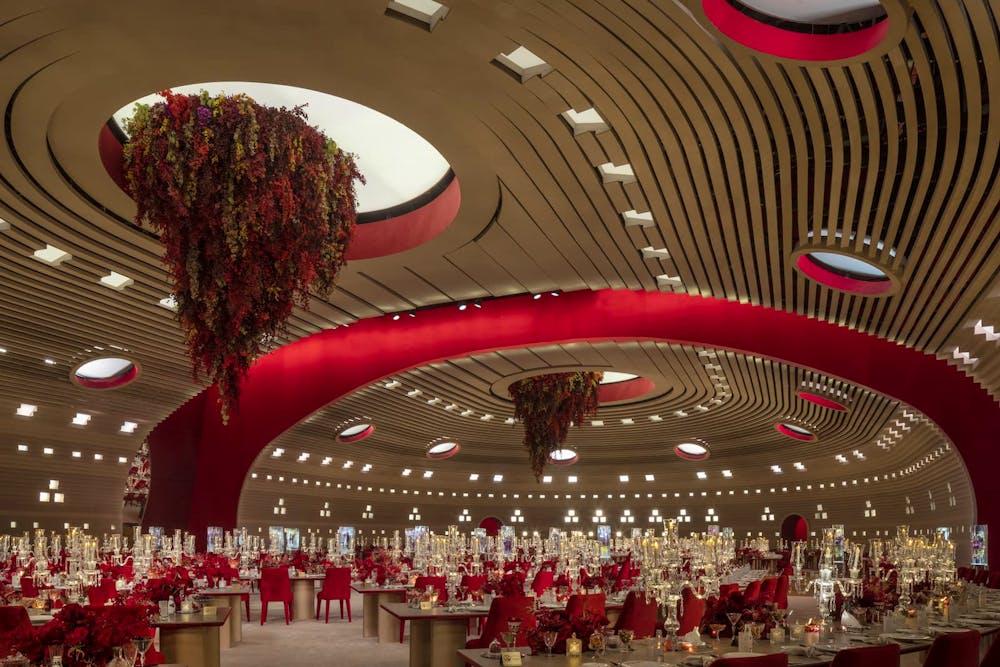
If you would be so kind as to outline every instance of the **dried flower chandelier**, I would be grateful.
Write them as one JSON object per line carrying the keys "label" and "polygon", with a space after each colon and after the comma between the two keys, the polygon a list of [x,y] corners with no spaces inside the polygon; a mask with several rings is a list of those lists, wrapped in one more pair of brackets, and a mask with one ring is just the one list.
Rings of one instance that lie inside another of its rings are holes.
{"label": "dried flower chandelier", "polygon": [[529,457],[536,481],[540,480],[549,456],[565,442],[570,424],[580,424],[585,417],[596,413],[598,406],[598,391],[603,372],[573,372],[534,376],[510,384],[509,391],[515,406],[515,418],[523,423],[525,428],[524,444],[529,452]]}
{"label": "dried flower chandelier", "polygon": [[217,386],[224,421],[239,401],[239,385],[254,360],[284,328],[294,305],[307,306],[310,290],[323,295],[331,289],[342,266],[356,220],[355,178],[363,182],[352,157],[337,148],[323,133],[307,124],[302,108],[278,109],[258,104],[245,95],[184,95],[163,91],[164,100],[151,106],[138,105],[126,128],[130,138],[124,153],[129,192],[137,202],[137,223],[148,222],[162,237],[180,324],[185,332],[196,379],[204,371]]}

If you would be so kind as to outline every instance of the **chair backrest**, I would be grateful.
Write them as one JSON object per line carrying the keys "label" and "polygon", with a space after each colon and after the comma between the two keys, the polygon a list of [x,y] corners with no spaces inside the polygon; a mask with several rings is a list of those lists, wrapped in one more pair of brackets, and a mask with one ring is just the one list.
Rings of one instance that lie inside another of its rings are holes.
{"label": "chair backrest", "polygon": [[351,568],[347,567],[329,567],[326,570],[322,588],[322,594],[329,597],[346,599],[350,597]]}
{"label": "chair backrest", "polygon": [[987,583],[987,587],[991,589],[995,589],[1000,588],[1000,571],[991,571],[988,578]]}
{"label": "chair backrest", "polygon": [[536,596],[540,596],[553,585],[554,577],[554,571],[542,569],[537,572],[532,582],[531,587]]}
{"label": "chair backrest", "polygon": [[731,593],[739,590],[739,584],[735,583],[728,584],[721,584],[719,588],[719,598],[724,600],[728,598]]}
{"label": "chair backrest", "polygon": [[788,609],[789,576],[786,573],[777,578],[777,582],[773,599],[778,609]]}
{"label": "chair backrest", "polygon": [[891,643],[886,645],[861,647],[841,650],[836,653],[830,667],[899,667],[899,644]]}
{"label": "chair backrest", "polygon": [[596,593],[594,594],[575,594],[570,596],[567,602],[566,609],[567,615],[571,618],[582,616],[586,613],[598,616],[606,616],[606,598],[604,593]]}
{"label": "chair backrest", "polygon": [[758,601],[759,604],[766,604],[772,602],[776,591],[777,579],[776,577],[768,577],[762,580],[760,590]]}
{"label": "chair backrest", "polygon": [[626,597],[620,614],[615,626],[615,630],[624,629],[632,629],[635,638],[645,638],[653,635],[657,626],[658,614],[658,604],[654,598],[649,598],[634,591],[630,591]]}
{"label": "chair backrest", "polygon": [[788,667],[788,655],[784,653],[775,653],[773,654],[751,657],[729,658],[723,657],[713,662],[711,667]]}
{"label": "chair backrest", "polygon": [[481,593],[487,579],[486,575],[463,575],[461,581],[460,585],[466,588],[469,595]]}
{"label": "chair backrest", "polygon": [[111,578],[102,578],[100,584],[102,590],[107,598],[117,597],[118,594],[115,579]]}
{"label": "chair backrest", "polygon": [[988,650],[984,656],[980,664],[980,667],[1000,667],[1000,634],[998,634],[991,644]]}
{"label": "chair backrest", "polygon": [[260,573],[260,593],[261,601],[273,601],[292,602],[292,596],[291,585],[288,568],[283,567],[269,567],[261,568]]}
{"label": "chair backrest", "polygon": [[744,601],[747,606],[751,606],[756,604],[760,594],[761,584],[761,580],[756,580],[748,583],[744,593]]}
{"label": "chair backrest", "polygon": [[38,597],[38,590],[35,585],[33,577],[29,576],[22,576],[20,580],[22,597],[29,597],[33,598]]}
{"label": "chair backrest", "polygon": [[443,603],[447,601],[448,597],[447,586],[447,578],[444,576],[417,576],[415,583],[415,591],[422,593],[425,591],[427,586],[431,586],[437,589],[439,595],[438,598],[439,603]]}
{"label": "chair backrest", "polygon": [[976,571],[973,580],[975,584],[983,585],[987,583],[989,578],[989,572],[986,568],[981,568]]}
{"label": "chair backrest", "polygon": [[500,639],[500,635],[508,629],[508,619],[513,618],[520,618],[522,623],[517,634],[516,646],[527,646],[527,633],[536,627],[536,620],[534,610],[534,597],[498,597],[493,599],[478,642],[483,646],[487,646],[495,639]]}
{"label": "chair backrest", "polygon": [[974,629],[966,632],[952,633],[938,636],[932,644],[923,664],[924,667],[978,667],[980,633]]}
{"label": "chair backrest", "polygon": [[0,607],[0,634],[4,634],[19,628],[30,628],[32,625],[28,614],[26,608],[20,605],[6,605]]}
{"label": "chair backrest", "polygon": [[679,618],[680,627],[677,632],[681,635],[685,635],[694,629],[700,629],[702,619],[705,613],[706,601],[698,597],[690,587],[687,587],[682,590],[682,597],[683,611]]}

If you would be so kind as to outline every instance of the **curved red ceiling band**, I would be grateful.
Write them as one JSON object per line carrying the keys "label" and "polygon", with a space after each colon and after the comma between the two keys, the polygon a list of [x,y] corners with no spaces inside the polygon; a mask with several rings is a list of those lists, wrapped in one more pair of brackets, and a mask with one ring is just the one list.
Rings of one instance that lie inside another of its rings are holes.
{"label": "curved red ceiling band", "polygon": [[702,0],[703,11],[710,21],[726,36],[751,49],[778,57],[812,61],[836,61],[860,55],[878,47],[889,33],[889,18],[869,27],[849,32],[822,34],[792,31],[766,24],[751,17],[734,7],[726,0]]}
{"label": "curved red ceiling band", "polygon": [[[356,225],[353,237],[346,256],[349,261],[375,258],[397,253],[414,248],[433,239],[446,229],[455,219],[460,208],[461,194],[458,178],[454,177],[441,193],[422,206],[401,215]],[[98,149],[102,163],[112,180],[124,191],[128,193],[123,165],[123,145],[106,123],[101,129],[98,140]]]}
{"label": "curved red ceiling band", "polygon": [[[606,290],[567,293],[542,305],[527,295],[489,301],[472,314],[449,307],[422,311],[418,317],[395,323],[390,317],[363,320],[351,326],[321,332],[278,349],[257,361],[243,386],[238,412],[225,427],[219,417],[216,388],[204,391],[158,425],[149,435],[153,478],[143,525],[187,528],[203,539],[207,525],[234,527],[244,478],[261,450],[276,437],[318,409],[384,377],[434,362],[493,350],[582,341],[623,340],[666,341],[726,349],[761,356],[804,367],[863,386],[909,404],[926,414],[948,435],[964,459],[977,496],[978,522],[1000,524],[1000,486],[994,482],[996,436],[981,424],[1000,424],[1000,406],[970,377],[933,356],[878,337],[795,314],[737,302],[678,294]],[[1000,530],[995,541],[991,548],[1000,549]]]}
{"label": "curved red ceiling band", "polygon": [[655,389],[655,384],[647,378],[643,377],[637,377],[632,379],[613,383],[599,385],[598,390],[598,397],[599,403],[609,403],[628,400],[640,397],[651,392]]}

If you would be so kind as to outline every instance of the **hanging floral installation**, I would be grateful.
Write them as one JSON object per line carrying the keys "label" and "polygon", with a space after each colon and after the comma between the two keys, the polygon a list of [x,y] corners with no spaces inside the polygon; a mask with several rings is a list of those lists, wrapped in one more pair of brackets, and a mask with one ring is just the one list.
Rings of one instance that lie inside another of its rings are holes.
{"label": "hanging floral installation", "polygon": [[509,390],[515,406],[515,418],[523,423],[525,428],[524,445],[528,449],[532,470],[539,481],[551,453],[565,443],[571,423],[579,424],[586,416],[595,414],[598,407],[598,391],[603,372],[574,372],[534,376],[512,383]]}
{"label": "hanging floral installation", "polygon": [[141,517],[149,494],[151,473],[147,441],[143,441],[136,453],[128,472],[123,496],[124,504],[137,506]]}
{"label": "hanging floral installation", "polygon": [[245,95],[183,95],[162,91],[163,101],[150,106],[138,105],[126,128],[129,138],[124,154],[128,190],[137,203],[137,224],[148,223],[160,236],[166,250],[164,259],[173,282],[179,322],[185,332],[196,381],[202,372],[218,385],[223,421],[238,403],[240,383],[252,363],[283,330],[294,305],[307,307],[310,291],[325,295],[334,285],[356,222],[355,180],[363,182],[352,156],[343,152],[319,130],[308,125],[303,110],[261,106]]}

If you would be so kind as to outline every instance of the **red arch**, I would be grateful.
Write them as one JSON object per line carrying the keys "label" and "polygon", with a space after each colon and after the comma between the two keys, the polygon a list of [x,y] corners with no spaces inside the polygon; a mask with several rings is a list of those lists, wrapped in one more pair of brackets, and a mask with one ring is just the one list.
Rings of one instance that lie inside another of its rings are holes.
{"label": "red arch", "polygon": [[724,348],[772,358],[835,376],[903,401],[924,412],[951,438],[964,458],[977,495],[978,522],[1000,525],[1000,487],[993,478],[996,437],[985,425],[1000,423],[1000,406],[968,376],[932,356],[877,337],[802,316],[737,302],[675,294],[604,290],[567,293],[556,299],[534,300],[529,296],[493,300],[472,311],[444,308],[421,311],[416,318],[377,318],[307,337],[263,357],[254,365],[243,387],[239,414],[222,426],[214,387],[201,393],[156,427],[149,436],[153,478],[144,524],[185,528],[202,537],[208,525],[234,527],[243,481],[259,452],[274,438],[321,407],[379,379],[427,363],[489,350],[586,340],[662,340]]}

